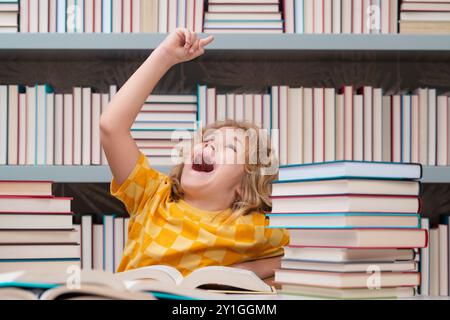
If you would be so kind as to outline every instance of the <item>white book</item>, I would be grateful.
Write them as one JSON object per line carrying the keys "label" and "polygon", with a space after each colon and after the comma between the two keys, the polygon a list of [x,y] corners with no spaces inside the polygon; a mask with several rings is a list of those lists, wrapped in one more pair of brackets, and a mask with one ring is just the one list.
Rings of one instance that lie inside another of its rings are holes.
{"label": "white book", "polygon": [[430,259],[430,295],[435,297],[439,295],[440,291],[439,286],[440,281],[439,280],[439,274],[440,276],[439,267],[439,228],[430,229],[429,241]]}
{"label": "white book", "polygon": [[82,165],[82,118],[83,108],[82,87],[74,87],[73,90],[73,165]]}
{"label": "white book", "polygon": [[168,4],[167,0],[159,0],[158,7],[159,11],[158,18],[159,16],[158,23],[158,32],[161,33],[167,33],[168,31],[168,25],[167,16],[168,8]]}
{"label": "white book", "polygon": [[0,85],[0,165],[7,165],[8,143],[8,87],[5,85]]}
{"label": "white book", "polygon": [[[110,95],[108,94],[102,94],[101,100],[102,98],[101,107],[101,113],[103,113],[107,107],[109,103],[110,99]],[[106,155],[104,151],[102,146],[100,146],[101,148],[101,165],[107,165],[107,160]]]}
{"label": "white book", "polygon": [[101,33],[102,31],[102,0],[94,0],[94,33]]}
{"label": "white book", "polygon": [[74,141],[73,136],[73,121],[74,117],[73,112],[73,94],[64,94],[64,121],[63,126],[64,130],[63,145],[64,149],[63,150],[63,165],[74,165],[73,158],[73,145]]}
{"label": "white book", "polygon": [[47,108],[46,103],[46,85],[37,85],[36,110],[36,118],[37,116],[36,123],[37,127],[36,128],[36,165],[44,165],[46,161],[45,162],[46,148],[46,126],[47,128],[46,119],[46,112]]}
{"label": "white book", "polygon": [[263,95],[259,94],[255,94],[257,95],[254,95],[254,118],[253,120],[255,125],[259,127],[259,128],[263,128]]}
{"label": "white book", "polygon": [[168,28],[167,32],[169,32],[169,33],[173,31],[177,28],[177,2],[179,1],[175,0],[165,0],[167,1],[168,11]]}
{"label": "white book", "polygon": [[131,33],[132,29],[132,0],[123,0],[123,9],[122,7],[123,15],[123,28],[122,32],[125,33]]}
{"label": "white book", "polygon": [[8,120],[7,118],[8,125],[8,149],[7,153],[8,157],[8,165],[18,165],[18,137],[19,121],[18,117],[19,107],[19,99],[18,85],[8,85]]}
{"label": "white book", "polygon": [[[429,246],[420,249],[420,265],[421,277],[420,294],[423,296],[430,296],[430,246]],[[429,219],[427,218],[422,218],[421,223],[422,229],[427,230],[428,235],[430,231]]]}
{"label": "white book", "polygon": [[313,89],[309,88],[303,88],[303,106],[304,110],[303,121],[303,140],[304,138],[303,145],[303,159],[304,159],[303,163],[312,163],[313,161],[313,120],[314,122],[313,115]]}
{"label": "white book", "polygon": [[344,98],[344,94],[336,94],[336,161],[344,160],[345,144],[345,126],[344,121],[345,121]]}
{"label": "white book", "polygon": [[304,0],[294,0],[294,8],[295,6],[294,13],[294,23],[295,33],[299,34],[303,34],[304,32]]}
{"label": "white book", "polygon": [[353,7],[352,8],[352,19],[353,17],[352,26],[352,32],[355,34],[359,34],[363,33],[363,0],[353,0],[352,3]]}
{"label": "white book", "polygon": [[382,142],[383,148],[382,161],[387,162],[392,162],[392,148],[391,150],[392,142],[392,138],[391,113],[392,109],[391,104],[391,96],[383,96],[383,108],[382,106],[383,112],[383,132],[382,130],[383,137]]}
{"label": "white book", "polygon": [[342,0],[341,6],[342,12],[342,19],[341,17],[342,28],[341,32],[345,34],[349,34],[352,33],[352,13],[352,0]]}
{"label": "white book", "polygon": [[102,0],[102,33],[111,33],[112,31],[112,1],[110,0]]}
{"label": "white book", "polygon": [[186,28],[186,13],[187,15],[186,8],[186,1],[177,1],[177,4],[176,11],[178,15],[177,16],[177,25],[176,23],[177,28]]}
{"label": "white book", "polygon": [[390,2],[393,0],[380,0],[381,2],[381,33],[386,34],[390,33]]}
{"label": "white book", "polygon": [[187,12],[186,21],[186,28],[190,30],[194,30],[195,12],[195,0],[186,0],[186,14]]}
{"label": "white book", "polygon": [[372,21],[371,22],[372,17],[370,13],[372,8],[371,7],[372,3],[371,5],[372,0],[363,0],[362,15],[362,32],[365,34],[369,34],[371,33],[371,29]]}
{"label": "white book", "polygon": [[93,33],[94,31],[94,0],[84,0],[84,9],[85,7],[84,14],[84,33]]}
{"label": "white book", "polygon": [[95,224],[93,226],[93,243],[92,247],[93,253],[93,269],[96,270],[104,270],[103,259],[103,225],[99,225]]}
{"label": "white book", "polygon": [[325,144],[325,161],[335,161],[336,159],[336,106],[336,93],[334,88],[326,88],[325,91]]}
{"label": "white book", "polygon": [[411,161],[414,163],[419,163],[419,99],[418,95],[412,95],[411,98]]}
{"label": "white book", "polygon": [[[57,32],[60,33],[66,33],[67,31],[67,24],[66,15],[67,9],[66,4],[67,6],[67,1],[65,0],[57,0]],[[21,1],[24,2],[28,2],[26,1]]]}
{"label": "white book", "polygon": [[103,218],[103,265],[105,271],[115,272],[114,265],[115,260],[114,257],[114,246],[115,242],[114,235],[114,216],[106,216],[106,214]]}
{"label": "white book", "polygon": [[369,11],[368,10],[369,18],[367,18],[371,21],[369,22],[370,26],[370,33],[377,34],[381,33],[381,0],[371,0],[371,7]]}
{"label": "white book", "polygon": [[354,96],[353,111],[353,160],[358,161],[364,161],[364,119],[363,100],[363,96],[358,94]]}
{"label": "white book", "polygon": [[30,32],[29,27],[29,17],[30,13],[29,8],[29,1],[20,1],[20,32],[24,33],[26,32]]}
{"label": "white book", "polygon": [[92,88],[83,88],[82,91],[82,151],[82,165],[91,165],[91,147],[92,139],[91,141],[92,125],[92,121],[91,117],[92,113]]}
{"label": "white book", "polygon": [[66,25],[65,29],[67,33],[74,33],[76,30],[76,21],[77,17],[76,10],[77,12],[76,4],[75,6],[76,2],[75,0],[66,0],[66,6],[65,21]]}
{"label": "white book", "polygon": [[49,32],[52,33],[56,33],[57,31],[57,1],[59,0],[49,0],[49,14],[48,12],[49,18]]}
{"label": "white book", "polygon": [[215,122],[216,120],[216,89],[214,88],[208,88],[207,90],[206,111],[206,115],[207,119],[206,120],[206,124],[210,124]]}
{"label": "white book", "polygon": [[323,6],[324,18],[323,24],[324,24],[323,28],[324,28],[323,32],[327,34],[331,34],[333,31],[333,27],[332,23],[333,23],[332,17],[333,19],[333,14],[332,1],[334,0],[324,0]]}
{"label": "white book", "polygon": [[217,98],[217,116],[216,114],[217,121],[222,121],[226,120],[226,96],[222,94],[218,94],[216,98]]}
{"label": "white book", "polygon": [[242,94],[236,94],[235,97],[235,120],[238,121],[244,121],[245,114],[244,111],[244,95]]}
{"label": "white book", "polygon": [[314,33],[317,34],[323,34],[324,32],[324,18],[323,14],[324,6],[323,0],[319,1],[314,1]]}
{"label": "white book", "polygon": [[45,165],[54,165],[54,133],[55,125],[54,121],[55,117],[54,111],[55,105],[55,93],[47,93],[46,96],[46,138],[45,153],[46,151],[45,160]]}
{"label": "white book", "polygon": [[439,296],[449,296],[448,283],[448,269],[449,265],[448,260],[449,256],[448,249],[448,225],[439,224],[439,229]]}
{"label": "white book", "polygon": [[92,220],[92,216],[86,215],[81,217],[81,226],[80,230],[81,234],[81,264],[83,270],[92,270],[92,247],[93,243]]}
{"label": "white book", "polygon": [[315,0],[303,0],[304,2],[304,33],[309,34],[315,33],[314,32],[314,4]]}
{"label": "white book", "polygon": [[263,97],[263,128],[267,130],[271,130],[271,96],[268,94],[264,94]]}
{"label": "white book", "polygon": [[437,166],[447,166],[448,145],[447,134],[448,126],[447,128],[448,122],[448,105],[447,107],[448,100],[448,96],[438,96],[437,101]]}
{"label": "white book", "polygon": [[428,89],[417,89],[417,93],[419,97],[419,162],[423,165],[428,165],[428,133],[429,135],[428,124],[429,126],[428,117],[429,110],[428,107]]}
{"label": "white book", "polygon": [[392,162],[401,162],[401,130],[402,126],[401,113],[401,95],[393,95],[392,98]]}
{"label": "white book", "polygon": [[141,0],[131,0],[132,2],[132,28],[131,32],[136,33],[142,32],[141,31],[141,27],[140,29],[141,23]]}
{"label": "white book", "polygon": [[202,127],[206,126],[207,122],[207,86],[201,85],[203,86],[198,86],[198,101],[199,107],[198,114],[198,118],[201,123]]}
{"label": "white book", "polygon": [[411,104],[412,99],[411,95],[403,95],[402,98],[402,154],[401,158],[402,162],[409,163],[411,162],[411,126],[412,118],[411,109],[412,105]]}
{"label": "white book", "polygon": [[234,120],[235,118],[235,94],[226,94],[226,109],[227,119],[231,119]]}
{"label": "white book", "polygon": [[313,129],[313,162],[324,162],[325,154],[325,145],[324,141],[325,137],[324,133],[325,129],[324,118],[324,88],[313,88],[313,122],[314,120]]}
{"label": "white book", "polygon": [[291,33],[289,34],[295,33],[295,25],[294,6],[294,0],[285,0],[284,3],[284,7],[285,27],[285,33]]}
{"label": "white book", "polygon": [[379,88],[374,88],[372,94],[372,142],[373,140],[372,148],[373,152],[372,153],[372,161],[382,161],[383,151],[383,144],[382,146],[383,138],[383,90]]}
{"label": "white book", "polygon": [[123,6],[122,8],[123,1],[112,1],[112,32],[115,33],[120,33],[124,30],[122,28],[123,20]]}
{"label": "white book", "polygon": [[64,123],[64,94],[55,94],[55,104],[54,113],[55,117],[54,122],[55,126],[54,131],[54,165],[63,165],[63,143],[64,133],[63,129]]}
{"label": "white book", "polygon": [[76,23],[75,32],[78,33],[82,33],[84,32],[85,16],[85,0],[76,0],[76,9],[75,13],[76,17]]}
{"label": "white book", "polygon": [[204,1],[200,0],[194,0],[196,5],[195,4],[194,23],[194,32],[200,33],[203,32],[203,26],[204,6]]}
{"label": "white book", "polygon": [[91,133],[92,137],[91,152],[92,161],[91,162],[92,165],[101,165],[101,155],[100,132],[99,128],[100,124],[100,120],[102,101],[101,102],[102,95],[99,93],[94,93],[92,96],[92,112]]}
{"label": "white book", "polygon": [[48,22],[49,14],[49,0],[38,0],[39,2],[38,7],[39,5],[39,32],[42,33],[48,33],[49,31],[49,26]]}
{"label": "white book", "polygon": [[[27,124],[27,108],[26,93],[20,93],[19,96],[19,140],[19,154],[18,165],[26,165],[26,146]],[[1,106],[1,101],[0,103]],[[0,118],[1,120],[1,115]],[[1,128],[0,131],[1,133]],[[1,96],[0,99],[1,100]]]}
{"label": "white book", "polygon": [[374,121],[373,116],[373,105],[372,107],[373,99],[373,89],[369,86],[365,86],[363,89],[363,106],[364,128],[364,161],[373,161],[373,134],[374,130],[373,125]]}
{"label": "white book", "polygon": [[40,1],[37,0],[33,1],[29,1],[29,28],[29,32],[32,33],[38,33],[39,31],[39,2]]}
{"label": "white book", "polygon": [[253,106],[254,95],[252,94],[245,94],[244,97],[244,119],[246,122],[253,123],[253,114],[254,104]]}
{"label": "white book", "polygon": [[124,219],[120,217],[115,217],[114,220],[114,271],[115,269],[116,271],[120,264],[122,258],[124,245],[124,235],[123,231],[124,227]]}
{"label": "white book", "polygon": [[390,23],[390,30],[389,28],[390,33],[395,34],[397,34],[399,30],[398,29],[399,12],[398,11],[398,0],[390,0],[390,6],[391,4],[390,11],[390,17],[389,15]]}
{"label": "white book", "polygon": [[288,146],[287,150],[288,158],[288,164],[299,164],[303,163],[303,125],[303,88],[289,88],[288,115],[288,125],[287,123],[288,131]]}
{"label": "white book", "polygon": [[353,86],[345,86],[344,89],[344,140],[344,160],[353,160],[353,113],[353,104],[354,100],[353,93]]}
{"label": "white book", "polygon": [[29,165],[36,165],[36,106],[37,86],[33,86],[31,87],[27,87],[27,102],[28,100],[27,109],[27,117],[28,115],[27,124],[27,136],[26,141],[27,139],[26,164]]}
{"label": "white book", "polygon": [[428,166],[436,166],[436,120],[437,122],[436,115],[436,89],[429,89],[428,94]]}
{"label": "white book", "polygon": [[341,13],[341,1],[343,0],[333,0],[333,5],[332,3],[333,11],[333,17],[332,15],[333,23],[333,34],[338,34],[342,33]]}
{"label": "white book", "polygon": [[279,119],[280,141],[280,164],[285,166],[288,162],[288,93],[289,87],[285,86],[279,86]]}

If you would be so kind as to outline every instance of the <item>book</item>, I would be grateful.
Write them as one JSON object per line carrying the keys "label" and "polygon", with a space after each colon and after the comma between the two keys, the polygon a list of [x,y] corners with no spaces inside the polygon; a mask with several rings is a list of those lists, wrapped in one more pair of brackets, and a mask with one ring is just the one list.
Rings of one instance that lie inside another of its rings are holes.
{"label": "book", "polygon": [[309,247],[351,248],[371,248],[376,249],[399,248],[422,248],[427,246],[428,240],[428,235],[426,230],[418,229],[393,229],[295,229],[289,230],[290,236],[290,246]]}

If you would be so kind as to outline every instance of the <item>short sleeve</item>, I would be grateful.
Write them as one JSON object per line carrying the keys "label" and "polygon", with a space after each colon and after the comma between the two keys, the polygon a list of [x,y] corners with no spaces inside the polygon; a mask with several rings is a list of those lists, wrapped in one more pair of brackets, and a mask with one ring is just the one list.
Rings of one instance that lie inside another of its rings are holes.
{"label": "short sleeve", "polygon": [[132,217],[141,212],[147,201],[154,197],[163,187],[165,191],[171,187],[168,188],[169,180],[167,176],[150,167],[147,157],[141,152],[140,153],[137,162],[129,175],[123,183],[119,185],[113,176],[110,186],[110,193],[124,204],[128,213]]}

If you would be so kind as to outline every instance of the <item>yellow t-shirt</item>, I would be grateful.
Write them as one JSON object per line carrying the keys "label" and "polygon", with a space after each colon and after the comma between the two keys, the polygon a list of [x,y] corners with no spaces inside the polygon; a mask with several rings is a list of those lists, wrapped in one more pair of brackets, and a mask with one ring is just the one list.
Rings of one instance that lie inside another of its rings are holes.
{"label": "yellow t-shirt", "polygon": [[229,224],[221,224],[221,217],[230,213],[231,209],[223,211],[212,212],[198,209],[181,200],[176,202],[171,199],[171,181],[169,177],[150,167],[146,156],[141,152],[139,158],[127,179],[120,186],[113,177],[110,187],[111,194],[123,202],[130,216],[128,236],[122,259],[117,271],[120,272],[136,268],[157,264],[169,265],[178,269],[184,276],[198,268],[211,265],[230,265],[259,258],[274,257],[283,254],[283,247],[289,243],[289,234],[287,230],[267,228],[268,220],[262,212],[257,212],[241,217]]}

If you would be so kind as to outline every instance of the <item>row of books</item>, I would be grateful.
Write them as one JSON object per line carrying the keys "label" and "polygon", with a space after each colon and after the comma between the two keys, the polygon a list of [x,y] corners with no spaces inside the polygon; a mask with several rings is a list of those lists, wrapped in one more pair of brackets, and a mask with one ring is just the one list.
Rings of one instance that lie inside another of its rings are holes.
{"label": "row of books", "polygon": [[65,272],[70,267],[80,267],[80,247],[78,239],[78,234],[75,230],[73,223],[73,214],[71,210],[71,204],[72,198],[62,197],[56,197],[52,195],[52,182],[46,181],[0,181],[0,273],[14,272],[19,270]]}
{"label": "row of books", "polygon": [[19,4],[19,0],[0,0],[0,33],[13,33],[18,32],[18,24]]}
{"label": "row of books", "polygon": [[424,1],[404,0],[401,5],[400,22],[400,33],[405,34],[450,34],[450,1],[441,0],[439,1]]}
{"label": "row of books", "polygon": [[281,285],[281,292],[286,294],[340,298],[382,298],[415,296],[421,277],[415,255],[416,250],[427,246],[427,232],[421,228],[420,207],[420,180],[422,170],[420,165],[407,164],[357,162],[337,162],[330,163],[303,165],[294,165],[280,168],[279,180],[274,183],[272,193],[272,211],[269,215],[269,227],[278,228],[289,228],[290,240],[281,263],[281,268],[275,271],[275,282]]}
{"label": "row of books", "polygon": [[392,34],[398,33],[398,0],[294,0],[284,0],[285,33],[310,34],[373,34],[373,33]]}

